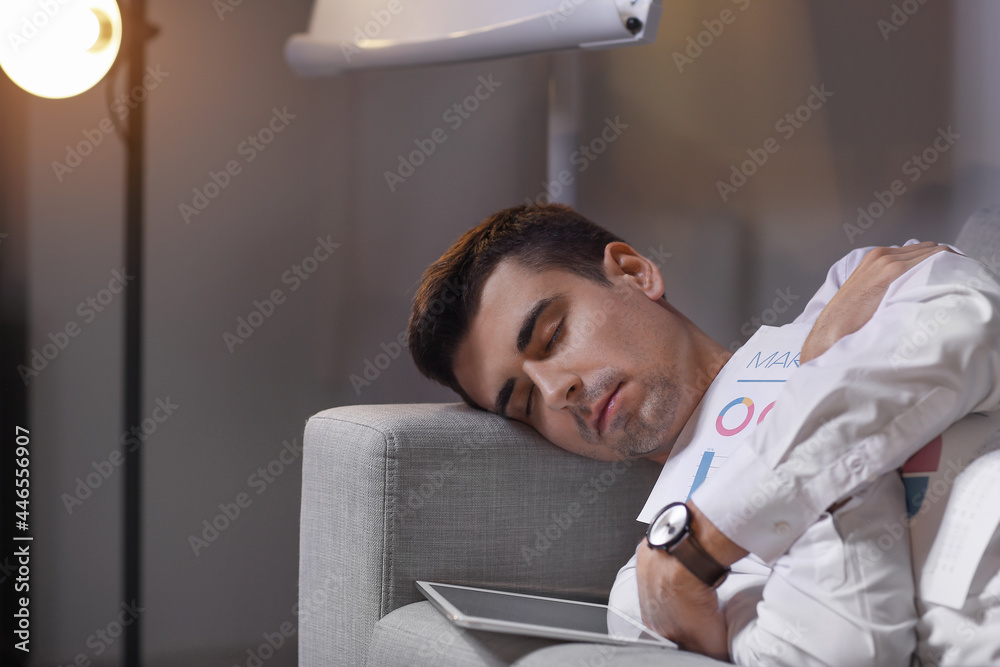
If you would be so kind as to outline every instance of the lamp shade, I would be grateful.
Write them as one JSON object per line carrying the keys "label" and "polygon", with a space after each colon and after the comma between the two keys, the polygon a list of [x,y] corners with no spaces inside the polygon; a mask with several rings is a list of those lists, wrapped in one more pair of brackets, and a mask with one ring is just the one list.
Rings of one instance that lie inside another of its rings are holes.
{"label": "lamp shade", "polygon": [[110,69],[119,51],[122,37],[122,18],[116,0],[1,0],[0,5],[0,67],[18,86],[36,95],[49,98],[64,98],[79,94],[94,86]]}
{"label": "lamp shade", "polygon": [[505,0],[499,3],[468,0],[314,0],[309,32],[292,36],[286,45],[286,58],[293,70],[301,76],[324,76],[355,69],[452,62],[502,57],[553,50],[583,48],[594,49],[648,43],[654,41],[661,11],[661,0]]}

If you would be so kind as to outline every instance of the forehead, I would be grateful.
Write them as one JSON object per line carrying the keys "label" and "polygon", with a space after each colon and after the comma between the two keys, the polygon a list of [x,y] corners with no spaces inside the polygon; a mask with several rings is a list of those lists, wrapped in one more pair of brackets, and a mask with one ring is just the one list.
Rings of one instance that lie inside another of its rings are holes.
{"label": "forehead", "polygon": [[516,259],[505,259],[500,262],[485,282],[480,296],[478,309],[469,329],[480,323],[494,318],[501,313],[508,315],[515,311],[520,311],[522,315],[526,315],[538,300],[559,294],[581,297],[594,290],[600,289],[600,285],[577,274],[563,269],[550,269],[540,270],[525,266]]}

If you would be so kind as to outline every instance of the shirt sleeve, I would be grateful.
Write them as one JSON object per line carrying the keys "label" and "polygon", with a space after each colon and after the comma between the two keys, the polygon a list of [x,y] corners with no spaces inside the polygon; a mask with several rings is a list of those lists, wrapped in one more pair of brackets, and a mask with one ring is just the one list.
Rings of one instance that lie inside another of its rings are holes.
{"label": "shirt sleeve", "polygon": [[[703,483],[691,499],[728,538],[771,564],[829,507],[899,466],[926,443],[969,412],[994,410],[1000,403],[1000,286],[978,261],[946,251],[921,262],[891,284],[873,317],[858,331],[837,341],[824,354],[802,365],[785,384],[768,418],[718,472]],[[812,322],[868,250],[853,251],[832,269],[827,281],[797,321]]]}

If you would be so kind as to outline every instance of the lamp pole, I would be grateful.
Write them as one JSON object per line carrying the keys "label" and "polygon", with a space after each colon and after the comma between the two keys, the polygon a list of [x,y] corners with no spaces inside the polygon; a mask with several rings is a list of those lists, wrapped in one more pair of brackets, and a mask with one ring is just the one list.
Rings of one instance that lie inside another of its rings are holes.
{"label": "lamp pole", "polygon": [[[143,295],[144,278],[143,263],[144,218],[145,98],[135,105],[128,117],[128,127],[126,138],[125,274],[131,277],[125,287],[124,342],[124,432],[130,432],[141,424],[143,361],[142,351]],[[141,445],[124,448],[124,508],[123,541],[124,576],[123,587],[125,601],[139,607],[141,598],[141,542],[142,538]],[[123,51],[128,67],[127,88],[129,92],[142,87],[146,64],[146,43],[156,34],[156,29],[147,23],[147,0],[129,0],[123,28]],[[132,622],[124,627],[124,664],[128,667],[138,667],[141,663],[141,615],[136,615]]]}

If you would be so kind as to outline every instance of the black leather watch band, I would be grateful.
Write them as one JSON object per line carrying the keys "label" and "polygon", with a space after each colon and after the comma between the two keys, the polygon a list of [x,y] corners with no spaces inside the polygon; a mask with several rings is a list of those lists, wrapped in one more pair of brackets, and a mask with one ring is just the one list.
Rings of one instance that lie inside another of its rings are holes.
{"label": "black leather watch band", "polygon": [[688,570],[709,587],[714,588],[721,584],[729,574],[730,568],[722,565],[711,556],[697,540],[689,529],[686,534],[669,552],[681,562]]}

